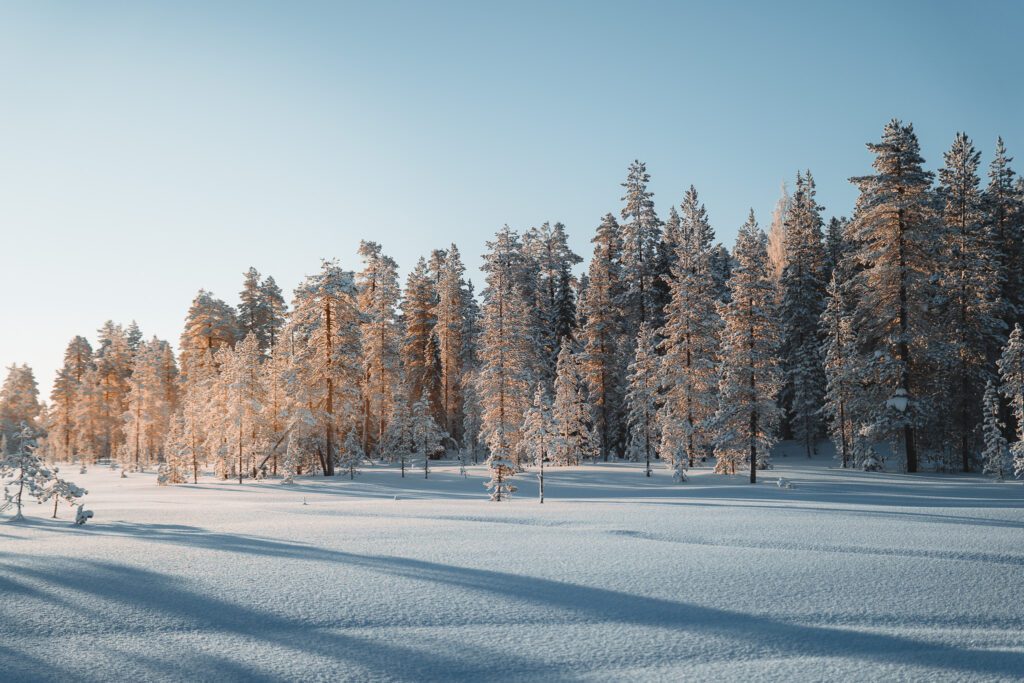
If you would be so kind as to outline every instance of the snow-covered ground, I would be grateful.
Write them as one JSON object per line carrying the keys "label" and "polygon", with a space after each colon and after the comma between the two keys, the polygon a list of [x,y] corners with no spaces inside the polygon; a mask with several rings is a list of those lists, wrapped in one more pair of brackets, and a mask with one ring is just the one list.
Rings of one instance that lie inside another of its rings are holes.
{"label": "snow-covered ground", "polygon": [[[128,475],[98,468],[71,478],[91,491],[87,499],[96,516],[85,528],[74,528],[68,508],[56,520],[34,503],[27,524],[0,524],[0,681],[25,680],[510,680],[1020,680],[1024,672],[1024,486],[962,475],[860,473],[833,469],[829,460],[788,456],[757,485],[696,469],[689,483],[677,485],[663,469],[645,480],[640,466],[618,464],[547,470],[545,504],[538,505],[533,475],[518,476],[519,495],[507,504],[487,501],[482,465],[461,479],[457,465],[436,466],[426,482],[417,470],[402,480],[395,468],[369,467],[355,480],[297,479],[294,484],[203,481],[197,486],[157,487],[152,474]],[[779,475],[793,482],[792,490],[775,486]]]}

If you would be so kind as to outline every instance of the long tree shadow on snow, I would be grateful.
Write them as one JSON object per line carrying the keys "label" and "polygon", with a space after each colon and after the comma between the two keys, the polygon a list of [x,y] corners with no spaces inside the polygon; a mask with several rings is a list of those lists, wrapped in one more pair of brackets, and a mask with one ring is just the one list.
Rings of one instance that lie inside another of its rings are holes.
{"label": "long tree shadow on snow", "polygon": [[[737,640],[754,649],[762,657],[855,657],[891,665],[910,664],[965,673],[1014,677],[1024,670],[1024,652],[976,650],[895,635],[866,633],[823,626],[801,625],[769,617],[533,577],[398,557],[363,555],[276,540],[214,533],[178,525],[121,525],[116,533],[233,552],[318,561],[468,591],[500,601],[518,602],[563,612],[567,621],[620,623],[692,631]],[[346,623],[342,616],[320,625],[244,606],[202,593],[201,589],[160,573],[108,563],[53,560],[42,567],[38,561],[13,560],[2,566],[7,577],[0,588],[15,593],[34,590],[49,594],[54,587],[111,600],[128,610],[139,609],[166,613],[198,628],[219,631],[280,644],[341,663],[350,659],[383,675],[410,675],[423,681],[434,677],[467,678],[486,676],[487,655],[477,652],[472,659],[460,658],[320,630],[366,625]],[[536,663],[505,655],[503,671],[522,675],[543,674]],[[199,674],[208,670],[202,661],[189,663]],[[499,608],[487,613],[500,624],[503,611]],[[1012,630],[1024,627],[1024,620],[1004,625]],[[324,572],[324,581],[337,576],[337,569]],[[432,621],[408,626],[440,626]]]}

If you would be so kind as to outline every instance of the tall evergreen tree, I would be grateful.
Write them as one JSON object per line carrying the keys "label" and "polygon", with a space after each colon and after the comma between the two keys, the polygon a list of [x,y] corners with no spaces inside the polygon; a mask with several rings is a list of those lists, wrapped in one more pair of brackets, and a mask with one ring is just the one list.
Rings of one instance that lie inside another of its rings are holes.
{"label": "tall evergreen tree", "polygon": [[534,340],[522,323],[528,316],[528,305],[521,290],[523,258],[521,241],[516,233],[505,225],[488,244],[482,269],[487,278],[482,315],[482,336],[480,340],[480,366],[477,376],[477,392],[482,408],[482,433],[494,459],[511,461],[518,467],[520,463],[520,442],[523,417],[529,404],[529,388],[534,381],[532,370],[533,364]]}
{"label": "tall evergreen tree", "polygon": [[621,449],[623,435],[624,363],[623,321],[619,314],[622,306],[623,288],[621,269],[621,247],[618,224],[612,215],[608,214],[604,218],[593,241],[595,248],[588,270],[588,283],[580,308],[581,317],[585,320],[580,333],[584,345],[582,359],[583,371],[587,380],[593,413],[593,422],[599,455],[606,460]]}
{"label": "tall evergreen tree", "polygon": [[934,297],[935,249],[937,225],[931,191],[932,173],[925,171],[913,127],[894,119],[885,126],[881,142],[866,145],[877,156],[873,164],[876,174],[851,179],[861,190],[852,228],[857,247],[856,258],[864,267],[855,277],[858,294],[853,322],[862,364],[871,365],[875,380],[866,390],[865,409],[855,420],[876,441],[889,441],[908,472],[917,472],[919,457],[914,431],[924,424],[930,408],[925,391],[931,359],[927,343],[936,337],[934,315],[927,313]]}
{"label": "tall evergreen tree", "polygon": [[393,402],[406,399],[394,393],[399,384],[400,362],[400,330],[397,312],[400,291],[396,261],[382,253],[380,245],[374,242],[361,241],[359,251],[365,266],[356,278],[357,300],[360,316],[361,347],[363,374],[361,382],[362,404],[361,445],[363,452],[373,452],[383,437]]}
{"label": "tall evergreen tree", "polygon": [[770,450],[775,441],[780,415],[776,400],[783,379],[778,360],[779,334],[776,318],[774,285],[767,253],[767,238],[759,228],[751,210],[748,220],[740,229],[734,252],[736,263],[730,281],[731,301],[723,307],[724,330],[722,334],[720,396],[718,411],[715,418],[716,434],[715,443],[718,460],[715,471],[722,473],[735,473],[736,466],[746,457],[749,461],[751,483],[756,483],[756,469],[767,466],[770,460]]}
{"label": "tall evergreen tree", "polygon": [[661,232],[661,227],[655,211],[652,192],[648,191],[649,176],[644,163],[637,160],[630,165],[626,181],[621,185],[624,189],[621,232],[622,236],[621,263],[624,286],[622,308],[630,351],[641,324],[646,322],[656,327],[660,325],[660,312],[657,306],[657,290],[656,281],[658,276],[657,255]]}
{"label": "tall evergreen tree", "polygon": [[595,452],[590,422],[590,408],[587,397],[587,389],[580,356],[573,352],[572,343],[568,338],[563,338],[557,362],[553,413],[559,432],[554,457],[556,463],[562,465],[580,465],[585,457],[593,456]]}
{"label": "tall evergreen tree", "polygon": [[651,477],[651,461],[656,456],[660,438],[658,432],[658,420],[661,367],[657,353],[658,341],[655,333],[647,323],[642,323],[638,336],[634,360],[629,367],[629,382],[627,395],[629,436],[628,455],[632,461],[645,461],[645,476]]}
{"label": "tall evergreen tree", "polygon": [[292,399],[297,405],[289,447],[293,462],[303,452],[316,454],[316,462],[325,476],[333,476],[339,436],[355,426],[355,417],[358,413],[358,382],[360,375],[358,314],[353,273],[341,269],[334,261],[325,261],[319,273],[309,277],[296,290],[288,331],[294,342],[293,362],[294,378],[291,383]]}
{"label": "tall evergreen tree", "polygon": [[820,318],[824,308],[826,255],[823,242],[821,208],[816,202],[814,181],[809,171],[804,176],[798,173],[793,199],[785,219],[785,245],[786,261],[780,278],[781,296],[780,316],[782,340],[781,355],[785,378],[783,407],[788,411],[794,437],[801,442],[808,457],[815,451],[814,443],[821,431],[819,413],[825,391],[825,377],[820,353],[821,343],[819,332]]}
{"label": "tall evergreen tree", "polygon": [[999,256],[985,223],[978,171],[981,157],[965,133],[958,133],[951,148],[945,155],[945,164],[939,173],[939,198],[941,202],[944,228],[939,265],[939,283],[946,309],[943,340],[948,351],[949,376],[942,380],[941,421],[949,440],[957,444],[962,471],[970,471],[973,451],[978,447],[977,427],[982,421],[982,399],[985,385],[992,376],[989,366],[991,352],[1005,335],[1004,322],[999,318],[997,305],[1001,290],[999,279]]}
{"label": "tall evergreen tree", "polygon": [[671,298],[665,313],[664,340],[661,346],[664,356],[662,364],[665,389],[665,408],[662,415],[664,450],[682,453],[688,467],[692,467],[711,444],[707,421],[714,415],[718,386],[717,361],[721,320],[718,311],[719,297],[712,267],[714,233],[708,221],[705,208],[699,201],[695,187],[690,186],[681,207],[680,241],[669,281]]}

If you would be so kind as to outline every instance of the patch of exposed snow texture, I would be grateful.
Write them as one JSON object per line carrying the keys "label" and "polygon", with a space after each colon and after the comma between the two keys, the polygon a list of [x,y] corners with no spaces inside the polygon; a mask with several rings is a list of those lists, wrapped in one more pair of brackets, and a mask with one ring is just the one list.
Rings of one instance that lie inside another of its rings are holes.
{"label": "patch of exposed snow texture", "polygon": [[396,466],[367,467],[361,477],[244,483],[202,478],[199,485],[157,486],[152,472],[121,479],[118,472],[95,466],[76,480],[90,490],[91,523],[77,528],[67,507],[52,521],[46,506],[29,506],[24,523],[0,523],[0,680],[196,680],[467,681],[496,680],[1011,680],[1024,673],[1024,617],[1019,596],[1024,579],[1024,487],[971,475],[906,475],[834,469],[831,451],[809,460],[793,451],[756,485],[696,467],[683,485],[660,467],[647,479],[640,463],[547,469],[545,504],[538,505],[534,477],[516,477],[522,494],[500,504],[489,502],[481,484],[489,476],[485,465],[436,464],[429,478],[401,477]]}

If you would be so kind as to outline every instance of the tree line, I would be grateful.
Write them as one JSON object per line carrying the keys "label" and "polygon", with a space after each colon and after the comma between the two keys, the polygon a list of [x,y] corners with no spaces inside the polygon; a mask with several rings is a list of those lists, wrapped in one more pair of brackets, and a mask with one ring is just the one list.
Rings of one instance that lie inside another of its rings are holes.
{"label": "tree line", "polygon": [[965,133],[957,134],[937,173],[927,170],[912,126],[893,119],[870,148],[874,172],[852,179],[860,193],[851,217],[825,217],[811,171],[800,171],[763,232],[752,210],[731,251],[719,243],[694,186],[659,219],[643,162],[629,165],[618,214],[605,214],[592,240],[594,250],[583,273],[560,222],[519,231],[503,226],[482,255],[485,287],[477,298],[455,244],[420,259],[401,284],[396,263],[374,242],[361,242],[357,272],[329,260],[296,288],[289,305],[273,279],[249,269],[236,307],[202,290],[191,303],[176,355],[166,340],[145,339],[136,325],[103,324],[95,348],[82,336],[70,341],[47,406],[40,405],[30,368],[13,365],[0,394],[0,428],[14,436],[25,423],[39,431],[42,448],[55,459],[116,460],[129,470],[158,466],[162,483],[194,481],[207,465],[224,478],[353,471],[367,456],[405,464],[450,452],[488,457],[499,484],[538,459],[558,466],[623,457],[647,463],[662,461],[683,481],[686,470],[711,459],[721,474],[767,467],[778,438],[795,439],[809,456],[824,437],[832,441],[842,468],[967,471],[981,467],[998,475],[1024,471],[1024,363],[1019,326],[1024,315],[1024,185],[1000,139],[982,182],[979,153]]}

